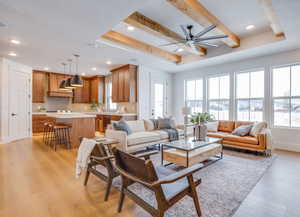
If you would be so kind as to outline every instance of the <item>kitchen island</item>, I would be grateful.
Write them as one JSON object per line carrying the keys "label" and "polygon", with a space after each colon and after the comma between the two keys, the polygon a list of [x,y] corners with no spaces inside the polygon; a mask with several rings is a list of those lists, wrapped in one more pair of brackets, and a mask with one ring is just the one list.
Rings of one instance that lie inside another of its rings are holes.
{"label": "kitchen island", "polygon": [[46,113],[46,115],[50,118],[51,118],[55,119],[56,123],[60,123],[69,124],[72,126],[70,133],[71,141],[72,148],[78,148],[80,144],[79,137],[92,138],[96,137],[95,136],[95,121],[96,115],[79,113]]}

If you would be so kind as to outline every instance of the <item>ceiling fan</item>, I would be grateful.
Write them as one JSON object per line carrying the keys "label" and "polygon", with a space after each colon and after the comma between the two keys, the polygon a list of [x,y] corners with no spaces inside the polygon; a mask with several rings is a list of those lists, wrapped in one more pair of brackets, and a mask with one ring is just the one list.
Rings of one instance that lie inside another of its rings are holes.
{"label": "ceiling fan", "polygon": [[167,46],[176,45],[179,47],[173,52],[176,52],[182,49],[181,46],[185,45],[191,48],[195,51],[197,52],[196,46],[214,47],[218,47],[218,45],[206,42],[206,41],[211,40],[227,38],[229,36],[227,35],[221,35],[202,37],[206,34],[216,28],[216,25],[212,25],[206,28],[200,32],[194,35],[192,32],[193,26],[194,25],[190,25],[184,26],[186,25],[180,25],[180,27],[185,36],[185,38],[174,38],[177,42],[170,43],[161,45],[162,46]]}

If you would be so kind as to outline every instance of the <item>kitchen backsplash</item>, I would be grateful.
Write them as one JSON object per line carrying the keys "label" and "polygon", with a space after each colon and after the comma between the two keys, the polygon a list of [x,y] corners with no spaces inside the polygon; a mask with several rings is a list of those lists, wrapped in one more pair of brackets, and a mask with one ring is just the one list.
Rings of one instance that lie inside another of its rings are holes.
{"label": "kitchen backsplash", "polygon": [[[33,103],[32,106],[32,111],[34,112],[38,112],[38,107],[41,106],[45,107],[47,111],[68,110],[70,110],[74,112],[85,112],[92,111],[89,104],[72,103],[72,99],[68,98],[52,97],[46,97],[45,102],[46,103]],[[137,113],[137,103],[117,103],[117,111],[129,113]],[[104,105],[103,105],[99,107],[104,111],[106,106]]]}

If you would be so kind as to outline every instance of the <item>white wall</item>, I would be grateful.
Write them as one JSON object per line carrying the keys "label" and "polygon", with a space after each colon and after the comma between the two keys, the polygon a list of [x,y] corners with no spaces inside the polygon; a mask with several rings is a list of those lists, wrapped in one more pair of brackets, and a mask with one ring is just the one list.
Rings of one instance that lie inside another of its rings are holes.
{"label": "white wall", "polygon": [[[181,114],[181,109],[184,105],[184,80],[191,79],[208,76],[214,74],[231,73],[232,76],[234,72],[246,71],[253,69],[262,68],[266,71],[265,99],[265,111],[271,111],[271,89],[269,80],[269,76],[271,71],[271,66],[276,66],[294,63],[300,63],[300,49],[291,51],[267,56],[254,58],[236,62],[234,62],[208,67],[199,68],[195,70],[177,73],[173,75],[173,88],[174,92],[173,97],[173,106],[174,104],[173,114],[178,122],[183,122],[183,118]],[[272,129],[275,146],[282,149],[286,149],[300,152],[300,129],[282,129],[276,128]],[[271,118],[271,114],[266,114],[265,118],[270,124]]]}
{"label": "white wall", "polygon": [[172,75],[169,73],[152,69],[148,67],[143,66],[139,66],[138,71],[138,109],[139,119],[147,119],[151,118],[151,99],[152,95],[151,90],[151,83],[154,79],[158,79],[163,80],[167,83],[166,93],[167,99],[166,111],[166,115],[172,115],[173,112],[172,107]]}

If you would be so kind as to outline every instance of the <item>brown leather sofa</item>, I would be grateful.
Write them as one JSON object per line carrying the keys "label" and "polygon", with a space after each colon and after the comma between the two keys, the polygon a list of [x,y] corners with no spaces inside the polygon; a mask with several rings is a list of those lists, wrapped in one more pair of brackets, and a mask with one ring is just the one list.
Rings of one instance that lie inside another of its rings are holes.
{"label": "brown leather sofa", "polygon": [[[255,136],[240,136],[234,135],[231,133],[235,130],[234,129],[242,125],[246,125],[253,124],[253,122],[230,121],[229,121],[219,121],[218,124],[218,131],[216,132],[208,132],[208,136],[212,137],[223,138],[223,142],[224,146],[226,146],[244,149],[257,151],[262,152],[266,152],[267,147],[266,144],[266,134],[264,133],[260,133]],[[267,126],[267,124],[265,124],[265,129]]]}

